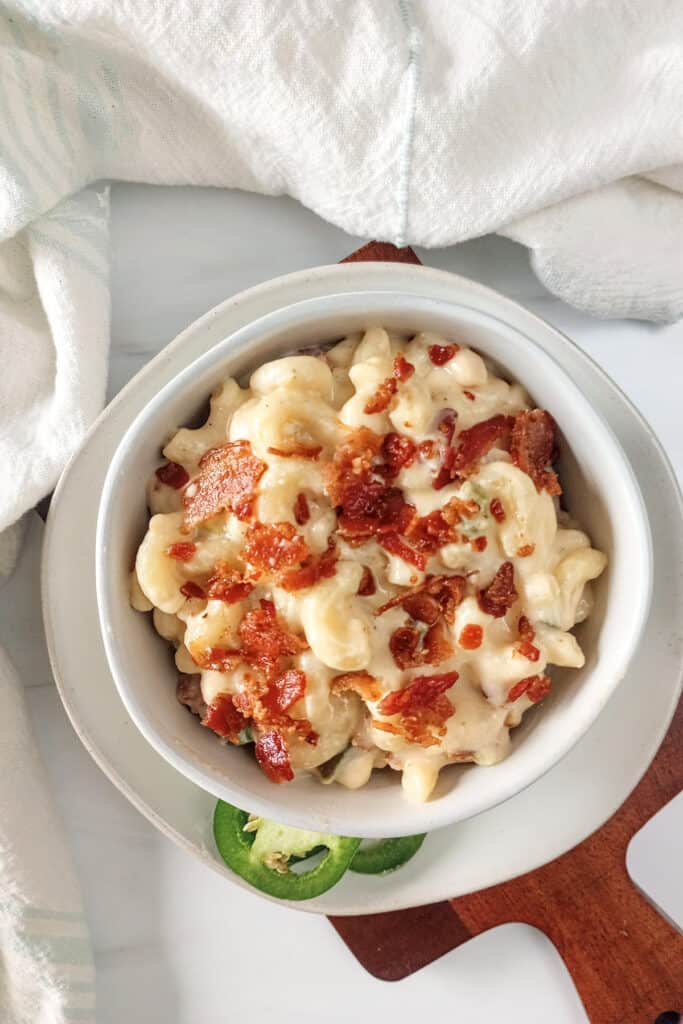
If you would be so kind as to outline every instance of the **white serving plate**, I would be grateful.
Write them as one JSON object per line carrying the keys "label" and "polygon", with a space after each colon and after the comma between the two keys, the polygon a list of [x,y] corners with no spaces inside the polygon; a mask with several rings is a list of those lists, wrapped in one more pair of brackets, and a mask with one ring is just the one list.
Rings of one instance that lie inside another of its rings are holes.
{"label": "white serving plate", "polygon": [[495,884],[552,860],[586,837],[616,810],[645,771],[666,731],[679,695],[683,642],[679,629],[683,600],[683,537],[680,496],[672,472],[652,432],[605,374],[568,340],[517,305],[472,282],[438,271],[379,264],[353,264],[342,267],[324,267],[274,280],[226,301],[186,330],[122,391],[94,425],[83,448],[65,471],[54,498],[47,529],[43,576],[44,615],[50,656],[62,699],[78,734],[98,764],[127,797],[165,833],[240,885],[217,858],[211,834],[212,797],[176,772],[146,742],[126,715],[109,672],[97,622],[94,571],[95,524],[102,482],[114,449],[131,421],[163,385],[198,356],[253,319],[288,304],[316,296],[385,288],[459,302],[490,315],[498,315],[504,301],[506,321],[545,349],[561,365],[617,434],[636,472],[651,519],[654,542],[654,598],[648,625],[627,675],[592,729],[553,770],[520,794],[486,813],[433,833],[416,860],[394,876],[378,879],[348,874],[338,888],[298,908],[323,913],[350,914],[391,910],[459,895]]}

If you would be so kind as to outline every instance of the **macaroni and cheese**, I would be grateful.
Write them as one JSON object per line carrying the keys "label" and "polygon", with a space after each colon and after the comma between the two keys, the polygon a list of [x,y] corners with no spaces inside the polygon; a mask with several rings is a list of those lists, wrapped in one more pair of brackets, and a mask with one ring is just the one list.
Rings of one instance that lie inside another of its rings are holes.
{"label": "macaroni and cheese", "polygon": [[270,780],[283,783],[304,769],[353,789],[367,783],[374,769],[397,769],[410,799],[427,800],[444,765],[463,762],[490,765],[506,757],[512,729],[552,688],[547,666],[581,667],[585,658],[571,629],[591,610],[590,582],[605,569],[606,559],[559,507],[560,484],[552,466],[556,458],[555,424],[549,412],[533,408],[521,385],[501,379],[477,352],[429,332],[406,339],[375,326],[322,352],[283,357],[258,368],[245,389],[230,378],[212,395],[208,420],[199,429],[180,429],[169,441],[147,492],[151,518],[132,573],[131,600],[138,610],[152,611],[155,629],[175,647],[179,700],[229,744],[253,743],[256,760]]}

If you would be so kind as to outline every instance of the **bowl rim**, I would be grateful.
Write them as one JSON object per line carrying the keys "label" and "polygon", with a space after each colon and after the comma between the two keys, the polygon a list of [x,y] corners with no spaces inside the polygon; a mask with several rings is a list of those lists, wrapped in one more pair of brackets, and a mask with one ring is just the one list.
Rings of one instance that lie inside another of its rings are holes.
{"label": "bowl rim", "polygon": [[[540,764],[514,783],[501,776],[492,796],[461,812],[447,813],[450,802],[447,796],[429,805],[433,810],[430,829],[444,827],[486,811],[526,788],[550,770],[579,740],[595,720],[625,674],[644,627],[651,598],[653,570],[652,540],[647,512],[633,469],[610,425],[585,398],[558,361],[517,324],[511,324],[504,316],[506,306],[514,307],[549,331],[560,332],[522,306],[490,289],[450,273],[416,266],[412,269],[418,274],[425,271],[454,279],[472,295],[482,292],[495,301],[503,316],[459,299],[448,301],[423,295],[404,295],[386,288],[339,291],[281,305],[232,332],[174,376],[133,419],[119,442],[106,474],[98,511],[96,542],[96,580],[98,612],[107,660],[120,697],[134,723],[154,749],[177,770],[206,791],[239,804],[246,799],[254,810],[267,816],[277,815],[277,791],[270,802],[248,794],[241,785],[228,778],[219,782],[191,759],[192,751],[181,752],[150,723],[119,660],[117,643],[111,631],[112,581],[107,570],[107,538],[114,511],[115,483],[133,445],[137,445],[163,407],[204,373],[214,372],[222,363],[245,357],[250,346],[265,334],[329,315],[331,306],[338,307],[348,303],[357,307],[380,298],[388,303],[399,298],[417,314],[420,304],[446,312],[469,311],[493,325],[496,320],[507,330],[514,333],[569,386],[602,434],[602,440],[612,447],[612,460],[628,493],[639,537],[639,584],[632,616],[635,626],[630,633],[630,641],[610,656],[609,686],[605,680],[601,692],[586,704],[582,715],[575,713],[569,738],[540,759]],[[301,827],[313,827],[310,816],[289,813],[286,809],[280,819]],[[381,823],[375,829],[353,830],[356,834],[383,835]],[[344,265],[323,268],[343,275]],[[312,312],[311,316],[302,320],[298,314]],[[384,272],[394,264],[380,264]],[[338,309],[339,314],[352,309]]]}

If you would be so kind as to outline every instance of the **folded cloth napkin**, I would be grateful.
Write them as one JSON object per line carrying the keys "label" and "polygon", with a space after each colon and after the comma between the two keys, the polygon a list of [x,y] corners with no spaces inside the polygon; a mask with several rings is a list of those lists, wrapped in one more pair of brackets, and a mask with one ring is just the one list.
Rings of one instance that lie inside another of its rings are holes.
{"label": "folded cloth napkin", "polygon": [[480,0],[475,4],[428,0],[258,0],[203,4],[189,0],[5,0],[0,17],[0,189],[0,465],[12,468],[3,478],[0,530],[48,490],[103,401],[108,324],[106,192],[86,187],[104,179],[227,186],[272,194],[286,193],[353,234],[407,244],[442,246],[488,232],[500,232],[529,246],[534,269],[552,292],[597,315],[669,320],[683,315],[683,5],[677,0]]}
{"label": "folded cloth napkin", "polygon": [[[90,943],[79,891],[59,822],[53,808],[40,759],[29,728],[23,688],[7,655],[0,646],[0,706],[3,718],[0,728],[0,1023],[5,1024],[93,1024],[95,1003],[94,972]],[[21,636],[29,636],[26,619],[32,610],[39,626],[39,609],[35,606],[42,526],[35,516],[15,578],[8,584],[6,572],[18,551],[20,530],[15,526],[0,536],[0,637],[9,645],[21,622]],[[39,636],[31,651],[15,651],[20,659],[25,684],[44,684],[47,668]]]}

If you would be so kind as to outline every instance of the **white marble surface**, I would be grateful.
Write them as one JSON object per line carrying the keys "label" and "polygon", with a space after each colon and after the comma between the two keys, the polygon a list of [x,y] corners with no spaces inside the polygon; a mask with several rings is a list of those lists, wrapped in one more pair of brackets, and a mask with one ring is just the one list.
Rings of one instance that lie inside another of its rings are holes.
{"label": "white marble surface", "polygon": [[[325,920],[272,906],[227,885],[169,842],[131,808],[93,764],[71,730],[50,680],[36,617],[38,551],[41,528],[36,521],[10,596],[0,635],[30,686],[29,701],[37,736],[74,851],[95,946],[100,1024],[216,1024],[247,1013],[254,1021],[344,1020],[377,1011],[399,1023],[414,1019],[417,1011],[443,1010],[462,1020],[585,1022],[585,1017],[568,974],[546,937],[522,925],[507,926],[473,941],[403,983],[387,984],[373,980],[357,964]],[[219,191],[117,186],[113,191],[112,238],[113,337],[109,392],[111,396],[160,348],[193,319],[230,294],[277,275],[316,264],[335,262],[360,244],[290,201]],[[647,417],[665,445],[679,475],[683,477],[683,435],[680,429],[679,381],[683,378],[683,323],[665,328],[634,322],[597,322],[548,295],[532,274],[525,250],[503,239],[484,238],[447,250],[419,254],[425,263],[463,273],[517,299],[565,331],[603,365]],[[496,964],[497,985],[490,985],[491,965]]]}

